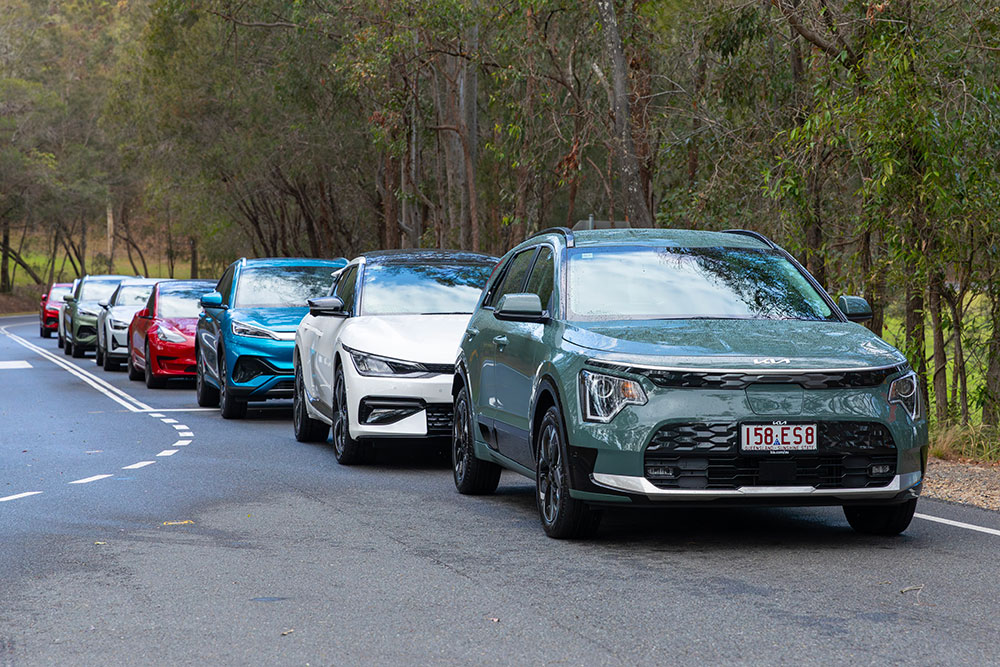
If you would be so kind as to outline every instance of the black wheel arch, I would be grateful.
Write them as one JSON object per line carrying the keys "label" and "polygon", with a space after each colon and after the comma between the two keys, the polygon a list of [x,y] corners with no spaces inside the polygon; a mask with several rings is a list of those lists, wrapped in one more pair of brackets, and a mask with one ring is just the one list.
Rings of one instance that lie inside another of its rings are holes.
{"label": "black wheel arch", "polygon": [[529,431],[528,437],[533,459],[537,457],[536,444],[536,435],[546,412],[552,406],[558,407],[560,411],[564,413],[564,403],[557,384],[550,375],[544,375],[539,382],[530,410]]}

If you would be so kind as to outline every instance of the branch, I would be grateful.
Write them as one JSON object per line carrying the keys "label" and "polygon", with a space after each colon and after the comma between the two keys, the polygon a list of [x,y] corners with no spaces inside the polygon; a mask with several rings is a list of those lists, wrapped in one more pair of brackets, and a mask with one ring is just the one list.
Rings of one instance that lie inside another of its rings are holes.
{"label": "branch", "polygon": [[[794,8],[787,5],[784,0],[772,0],[772,4],[778,7],[781,12],[792,27],[799,35],[835,59],[839,58],[842,51],[835,43],[826,39],[821,35],[811,29],[803,23]],[[845,49],[848,54],[848,64],[852,67],[856,64],[856,60],[849,49]]]}
{"label": "branch", "polygon": [[224,14],[214,10],[206,10],[211,14],[215,15],[222,19],[244,27],[279,28],[284,28],[301,29],[306,27],[299,24],[284,21],[270,22],[242,21],[233,16]]}

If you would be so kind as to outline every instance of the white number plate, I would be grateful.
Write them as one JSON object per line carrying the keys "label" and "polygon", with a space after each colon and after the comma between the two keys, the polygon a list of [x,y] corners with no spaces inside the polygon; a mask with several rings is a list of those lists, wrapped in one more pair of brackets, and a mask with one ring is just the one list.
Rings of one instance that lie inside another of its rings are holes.
{"label": "white number plate", "polygon": [[742,424],[741,429],[741,450],[749,452],[791,451],[812,451],[817,449],[815,424]]}

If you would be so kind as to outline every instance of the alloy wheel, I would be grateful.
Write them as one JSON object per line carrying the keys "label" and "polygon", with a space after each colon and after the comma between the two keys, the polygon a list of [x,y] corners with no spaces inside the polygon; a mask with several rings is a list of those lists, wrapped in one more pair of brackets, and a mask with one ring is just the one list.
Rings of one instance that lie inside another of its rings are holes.
{"label": "alloy wheel", "polygon": [[453,467],[456,483],[461,484],[467,473],[472,444],[467,401],[463,395],[456,406],[455,417],[453,424]]}
{"label": "alloy wheel", "polygon": [[342,374],[338,374],[335,389],[335,393],[337,405],[336,418],[333,425],[333,442],[337,456],[343,456],[346,446],[346,442],[349,427],[346,388]]}
{"label": "alloy wheel", "polygon": [[554,524],[558,518],[560,498],[564,484],[560,454],[559,434],[555,424],[547,422],[544,426],[538,453],[538,486],[539,502],[544,521],[548,524]]}

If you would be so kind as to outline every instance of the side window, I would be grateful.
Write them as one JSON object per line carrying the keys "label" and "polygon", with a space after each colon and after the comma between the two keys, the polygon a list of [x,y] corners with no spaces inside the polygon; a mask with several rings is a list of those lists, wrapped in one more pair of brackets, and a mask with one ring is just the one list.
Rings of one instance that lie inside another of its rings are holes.
{"label": "side window", "polygon": [[554,263],[552,253],[552,249],[543,245],[533,267],[524,292],[538,294],[543,308],[551,312],[552,308],[551,301],[554,283]]}
{"label": "side window", "polygon": [[335,295],[341,298],[345,305],[346,312],[353,315],[356,291],[356,281],[358,270],[358,266],[354,265],[345,270],[341,275],[337,283],[335,290]]}
{"label": "side window", "polygon": [[80,295],[82,291],[84,280],[81,279],[76,285],[74,293],[74,297],[78,300],[80,299]]}
{"label": "side window", "polygon": [[155,314],[155,304],[156,290],[154,289],[151,293],[147,300],[145,307],[151,317]]}
{"label": "side window", "polygon": [[512,259],[508,269],[501,285],[494,295],[492,296],[490,305],[495,305],[498,300],[504,295],[514,293],[521,293],[525,279],[530,268],[532,259],[535,253],[535,247],[521,252]]}
{"label": "side window", "polygon": [[119,297],[122,291],[121,285],[119,286],[108,300],[109,306],[114,306],[118,305]]}
{"label": "side window", "polygon": [[224,304],[229,303],[231,294],[234,275],[235,270],[234,266],[230,266],[223,275],[216,287],[216,289],[222,296],[222,300]]}

